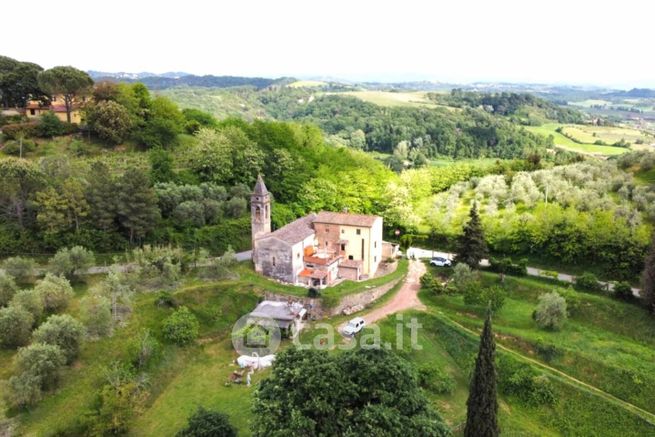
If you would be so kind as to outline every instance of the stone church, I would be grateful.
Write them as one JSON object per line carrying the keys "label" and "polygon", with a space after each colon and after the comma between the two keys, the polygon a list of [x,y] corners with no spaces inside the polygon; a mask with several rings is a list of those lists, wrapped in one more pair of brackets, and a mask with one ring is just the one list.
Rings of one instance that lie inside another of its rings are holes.
{"label": "stone church", "polygon": [[318,287],[324,287],[341,279],[360,280],[374,276],[383,257],[383,220],[380,216],[330,212],[312,213],[296,220],[275,231],[271,231],[271,197],[261,176],[259,176],[251,196],[251,212],[253,259],[256,271],[269,277],[293,284]]}

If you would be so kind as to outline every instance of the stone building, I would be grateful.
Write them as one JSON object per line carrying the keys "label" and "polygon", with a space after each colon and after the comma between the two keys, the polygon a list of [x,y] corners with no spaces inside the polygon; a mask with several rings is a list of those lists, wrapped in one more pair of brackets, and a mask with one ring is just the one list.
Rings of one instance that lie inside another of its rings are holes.
{"label": "stone building", "polygon": [[253,259],[256,271],[265,275],[288,283],[318,287],[329,285],[340,279],[360,280],[374,276],[383,257],[383,243],[382,218],[378,216],[323,211],[302,217],[272,232],[270,222],[271,198],[260,175],[251,196],[251,210]]}

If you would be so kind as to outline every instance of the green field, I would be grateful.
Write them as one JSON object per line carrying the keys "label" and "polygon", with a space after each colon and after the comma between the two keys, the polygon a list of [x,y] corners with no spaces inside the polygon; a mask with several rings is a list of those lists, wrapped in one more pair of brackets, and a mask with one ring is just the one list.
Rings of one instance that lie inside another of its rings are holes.
{"label": "green field", "polygon": [[326,85],[327,85],[327,83],[322,81],[310,80],[298,80],[288,85],[289,87],[294,88],[311,88],[322,87]]}
{"label": "green field", "polygon": [[[640,130],[625,127],[609,126],[573,125],[563,125],[563,132],[568,136],[573,138],[578,142],[592,144],[598,140],[610,145],[622,140],[631,144],[632,148],[639,148],[640,144],[635,143],[640,140],[644,143],[655,141],[652,136],[646,135]],[[649,146],[642,145],[644,148]]]}
{"label": "green field", "polygon": [[626,148],[609,146],[597,145],[589,143],[578,143],[556,131],[557,127],[564,126],[556,123],[549,123],[539,126],[528,126],[525,128],[531,132],[547,136],[553,136],[555,146],[563,149],[590,155],[602,155],[607,156],[612,155],[616,155],[628,152],[630,149]]}
{"label": "green field", "polygon": [[405,106],[434,108],[439,106],[427,98],[427,92],[418,91],[416,92],[394,92],[369,90],[371,91],[356,91],[340,93],[341,94],[355,97],[367,102],[381,106],[392,107]]}

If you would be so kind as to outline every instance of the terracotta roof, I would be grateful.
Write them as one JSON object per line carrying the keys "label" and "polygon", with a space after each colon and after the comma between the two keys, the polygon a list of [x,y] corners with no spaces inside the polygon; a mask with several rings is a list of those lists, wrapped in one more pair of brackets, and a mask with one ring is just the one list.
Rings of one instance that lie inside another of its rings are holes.
{"label": "terracotta roof", "polygon": [[314,222],[319,223],[355,226],[368,227],[372,227],[375,222],[380,216],[344,213],[322,211],[318,213]]}
{"label": "terracotta roof", "polygon": [[257,239],[263,240],[270,237],[274,237],[290,244],[295,244],[314,234],[314,230],[312,224],[316,216],[317,215],[312,213],[296,220],[271,233],[263,235]]}
{"label": "terracotta roof", "polygon": [[261,175],[262,174],[258,175],[256,183],[254,189],[254,194],[257,195],[263,196],[269,193],[266,187],[262,177]]}
{"label": "terracotta roof", "polygon": [[352,268],[360,268],[362,264],[362,260],[353,260],[347,259],[342,261],[339,265],[339,267]]}
{"label": "terracotta roof", "polygon": [[322,254],[315,254],[313,255],[305,255],[303,259],[305,263],[309,263],[321,265],[329,265],[335,262],[341,258],[341,256],[336,254],[330,254],[327,256],[322,256]]}
{"label": "terracotta roof", "polygon": [[305,268],[304,270],[299,273],[299,276],[305,277],[309,277],[315,279],[322,279],[326,277],[328,273],[325,271],[320,270],[316,270]]}

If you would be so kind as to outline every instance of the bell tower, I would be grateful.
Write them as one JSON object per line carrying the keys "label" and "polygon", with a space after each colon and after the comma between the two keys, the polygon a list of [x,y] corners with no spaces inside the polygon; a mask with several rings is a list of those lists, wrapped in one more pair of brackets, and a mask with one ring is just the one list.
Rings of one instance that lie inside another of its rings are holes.
{"label": "bell tower", "polygon": [[271,220],[270,216],[271,210],[271,200],[270,195],[264,183],[263,178],[259,175],[252,194],[251,195],[251,222],[253,250],[255,249],[255,239],[271,232]]}

